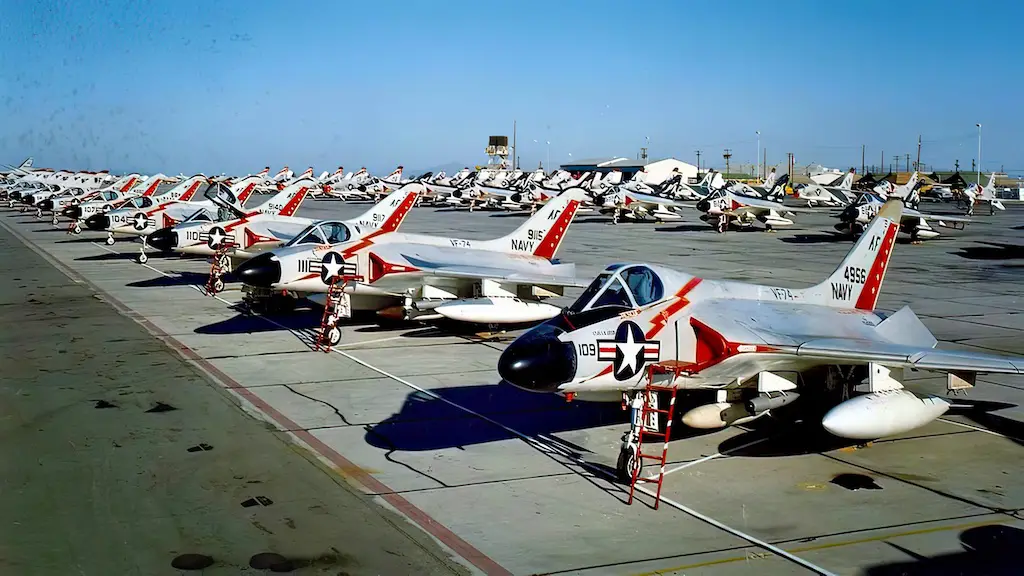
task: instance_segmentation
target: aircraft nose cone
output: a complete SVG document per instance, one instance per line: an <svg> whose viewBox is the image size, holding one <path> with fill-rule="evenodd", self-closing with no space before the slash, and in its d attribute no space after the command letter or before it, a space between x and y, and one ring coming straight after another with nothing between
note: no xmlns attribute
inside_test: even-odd
<svg viewBox="0 0 1024 576"><path fill-rule="evenodd" d="M170 252L177 246L178 240L178 234L170 227L166 227L157 230L147 237L147 244L163 252Z"/></svg>
<svg viewBox="0 0 1024 576"><path fill-rule="evenodd" d="M32 206L35 202L35 198L31 195L25 195L21 198L23 203Z"/></svg>
<svg viewBox="0 0 1024 576"><path fill-rule="evenodd" d="M62 214L66 217L76 220L80 218L82 214L82 210L80 206L76 205L71 205L73 206L69 206L62 211Z"/></svg>
<svg viewBox="0 0 1024 576"><path fill-rule="evenodd" d="M281 281L281 265L275 254L268 253L259 255L245 262L235 270L236 277L242 282L251 286L268 288Z"/></svg>
<svg viewBox="0 0 1024 576"><path fill-rule="evenodd" d="M520 203L522 200L522 195L518 193L514 193L509 198L512 203Z"/></svg>
<svg viewBox="0 0 1024 576"><path fill-rule="evenodd" d="M503 380L519 388L537 392L553 392L562 384L569 381L575 376L576 366L576 353L573 344L559 341L553 327L547 324L543 324L522 335L503 352L498 363L498 371Z"/></svg>
<svg viewBox="0 0 1024 576"><path fill-rule="evenodd" d="M108 228L110 222L108 217L103 214L96 214L86 219L85 222L86 227L91 230L101 231Z"/></svg>
<svg viewBox="0 0 1024 576"><path fill-rule="evenodd" d="M702 200L697 203L696 207L699 211L706 212L710 209L710 202L706 200Z"/></svg>
<svg viewBox="0 0 1024 576"><path fill-rule="evenodd" d="M53 201L50 199L44 199L39 202L37 206L40 209L44 211L48 211L52 210L53 206Z"/></svg>

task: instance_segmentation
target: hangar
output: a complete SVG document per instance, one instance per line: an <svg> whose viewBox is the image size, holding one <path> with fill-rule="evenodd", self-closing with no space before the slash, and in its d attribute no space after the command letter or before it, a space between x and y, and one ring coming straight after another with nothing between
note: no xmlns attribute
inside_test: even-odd
<svg viewBox="0 0 1024 576"><path fill-rule="evenodd" d="M673 158L668 158L652 161L632 159L621 157L588 159L562 164L559 168L570 171L575 177L584 172L599 172L606 173L618 170L622 172L624 181L630 180L639 172L645 172L646 183L659 183L666 179L676 168L689 181L695 181L698 177L698 170L696 166Z"/></svg>

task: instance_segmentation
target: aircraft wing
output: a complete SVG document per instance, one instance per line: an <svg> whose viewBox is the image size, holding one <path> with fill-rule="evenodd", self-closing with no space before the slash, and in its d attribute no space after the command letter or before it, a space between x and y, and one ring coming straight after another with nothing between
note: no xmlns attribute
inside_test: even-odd
<svg viewBox="0 0 1024 576"><path fill-rule="evenodd" d="M878 322L870 314L851 314L823 306L793 305L786 301L742 301L728 300L729 306L722 306L722 302L709 301L694 310L694 318L727 340L762 346L775 365L784 370L788 359L796 363L860 365L875 363L894 368L898 367L937 372L1024 374L1024 357L1011 357L961 350L947 350L936 348L937 340L908 306ZM758 316L757 322L749 321L753 316Z"/></svg>
<svg viewBox="0 0 1024 576"><path fill-rule="evenodd" d="M874 362L887 366L946 372L970 372L1024 374L1024 357L1003 357L966 351L955 351L903 345L864 339L843 339L829 338L809 340L798 345L795 350L795 355L843 363L863 363Z"/></svg>
<svg viewBox="0 0 1024 576"><path fill-rule="evenodd" d="M733 212L739 212L746 208L751 209L755 212L770 210L775 210L780 213L785 212L799 212L816 213L821 211L808 208L794 207L787 206L779 203L753 197L732 195L742 206Z"/></svg>
<svg viewBox="0 0 1024 576"><path fill-rule="evenodd" d="M620 190L619 194L623 195L623 203L628 206L634 203L639 203L646 206L656 206L689 207L695 207L694 203L683 203L669 198L636 192L625 190Z"/></svg>
<svg viewBox="0 0 1024 576"><path fill-rule="evenodd" d="M926 220L958 222L971 222L970 218L948 215L942 215L923 213L912 210L905 209L902 215L902 219L914 219L918 218Z"/></svg>
<svg viewBox="0 0 1024 576"><path fill-rule="evenodd" d="M429 261L409 255L402 255L406 260L424 275L475 280L482 279L488 279L526 285L538 285L572 287L585 287L590 284L589 280L576 278L574 274L574 266L570 264L563 264L564 268L568 273L564 275L544 274L523 270L517 270L510 267L470 265Z"/></svg>
<svg viewBox="0 0 1024 576"><path fill-rule="evenodd" d="M253 233L259 236L270 238L275 238L283 242L288 242L309 225L312 220L306 223L298 222L283 222L271 220L259 221L249 223L247 227Z"/></svg>

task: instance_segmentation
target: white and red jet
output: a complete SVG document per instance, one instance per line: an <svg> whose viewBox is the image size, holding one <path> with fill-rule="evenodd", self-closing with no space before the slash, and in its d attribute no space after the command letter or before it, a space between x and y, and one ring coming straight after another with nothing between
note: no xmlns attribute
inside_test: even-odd
<svg viewBox="0 0 1024 576"><path fill-rule="evenodd" d="M422 184L411 183L394 192L360 216L350 220L316 220L293 216L315 183L309 178L291 185L259 207L249 211L237 211L231 198L224 200L218 197L215 201L232 211L233 219L218 221L189 221L156 231L148 237L148 244L160 250L206 256L214 255L221 249L230 260L224 268L229 270L237 263L279 246L302 235L322 243L325 239L323 230L344 228L347 232L344 236L354 239L377 230L389 232L396 231L423 190Z"/></svg>
<svg viewBox="0 0 1024 576"><path fill-rule="evenodd" d="M384 317L397 320L438 320L447 319L475 324L502 325L533 323L549 318L561 310L541 301L546 298L562 295L565 286L582 286L575 276L575 266L552 260L586 193L574 188L554 197L514 232L498 239L482 241L376 230L359 238L344 236L325 240L308 240L301 234L284 246L250 259L237 268L236 275L249 287L276 293L284 291L297 295L322 294L327 293L331 280L340 275L361 277L345 287L345 291L351 295L351 310L371 310Z"/></svg>
<svg viewBox="0 0 1024 576"><path fill-rule="evenodd" d="M902 433L929 422L945 412L950 404L938 397L920 398L904 389L900 381L904 369L946 372L950 390L971 387L978 373L1024 374L1024 358L1009 358L971 352L936 349L937 340L908 306L890 315L874 310L900 225L901 200L888 201L839 267L822 283L802 290L705 279L664 267L645 264L617 264L606 268L574 303L557 316L523 334L504 351L498 363L498 372L507 383L532 391L558 393L585 400L635 402L648 383L648 367L657 362L667 372L656 377L656 383L685 390L695 406L683 413L682 422L695 428L716 428L746 422L799 399L803 407L823 408L822 426L837 437L871 439ZM631 477L637 463L636 444L639 424L635 419L620 451L619 470L623 477Z"/></svg>

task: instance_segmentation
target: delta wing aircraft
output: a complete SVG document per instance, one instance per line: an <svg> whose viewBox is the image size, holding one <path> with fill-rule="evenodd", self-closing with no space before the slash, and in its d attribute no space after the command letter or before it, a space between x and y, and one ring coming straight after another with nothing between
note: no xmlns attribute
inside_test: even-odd
<svg viewBox="0 0 1024 576"><path fill-rule="evenodd" d="M1024 374L1024 358L1008 358L980 353L937 349L937 340L908 306L890 315L874 310L895 243L903 205L898 199L889 200L837 269L822 283L802 290L705 279L664 267L644 264L614 264L601 273L574 303L557 316L520 336L501 354L497 370L505 382L530 391L556 393L583 400L643 402L649 366L655 364L666 373L655 373L655 384L673 387L686 392L681 402L698 402L683 414L681 422L695 428L713 429L748 422L788 403L802 414L823 414L823 428L838 437L867 440L903 433L935 420L950 407L941 397L919 397L904 389L900 381L904 369L946 373L949 390L970 388L979 373ZM638 429L653 423L634 420L619 452L618 471L625 478L632 478L640 462L636 452Z"/></svg>
<svg viewBox="0 0 1024 576"><path fill-rule="evenodd" d="M200 174L183 180L160 196L149 197L141 202L146 207L124 206L102 213L96 213L85 220L86 227L91 230L104 231L108 232L106 243L111 246L114 242L114 232L137 236L146 231L149 218L176 204L186 204L194 197L200 186L208 183L208 179ZM138 227L133 226L136 222L140 223Z"/></svg>
<svg viewBox="0 0 1024 576"><path fill-rule="evenodd" d="M160 250L196 255L211 256L224 248L227 261L222 263L221 269L231 270L236 262L246 260L301 236L309 243L341 242L343 238L355 240L376 230L392 232L398 229L424 188L421 184L411 183L394 192L360 216L350 220L316 220L293 216L310 187L301 182L290 187L256 209L242 212L236 209L237 202L222 195L231 193L222 188L217 193L215 201L230 211L233 219L215 222L192 220L155 231L147 240L149 245Z"/></svg>
<svg viewBox="0 0 1024 576"><path fill-rule="evenodd" d="M554 257L585 194L581 189L571 189L554 198L512 233L501 238L483 241L410 234L377 230L356 240L341 237L342 243L321 242L311 247L302 234L283 247L250 259L236 269L238 279L257 290L248 292L269 296L284 290L297 295L326 293L332 280L340 276L358 277L358 281L345 285L345 292L351 294L351 310L370 310L387 319L424 321L447 319L474 324L501 325L532 323L549 318L558 313L560 308L541 302L545 298L563 295L565 286L582 286L575 278L575 265L556 262Z"/></svg>
<svg viewBox="0 0 1024 576"><path fill-rule="evenodd" d="M118 198L124 195L141 181L141 175L132 173L120 177L110 184L101 188L90 190L84 190L72 189L61 192L39 202L37 207L44 212L52 212L52 224L56 226L59 221L59 215L68 207L97 198L113 197Z"/></svg>
<svg viewBox="0 0 1024 576"><path fill-rule="evenodd" d="M112 210L120 208L130 202L134 207L139 208L151 206L158 193L161 183L175 182L161 172L138 184L131 189L123 192L111 191L103 191L96 197L67 207L62 211L63 215L75 221L73 232L77 234L81 232L81 224L86 222L95 215L101 216ZM98 227L102 219L94 218L94 229L101 230L105 227ZM171 192L174 188L166 191Z"/></svg>

